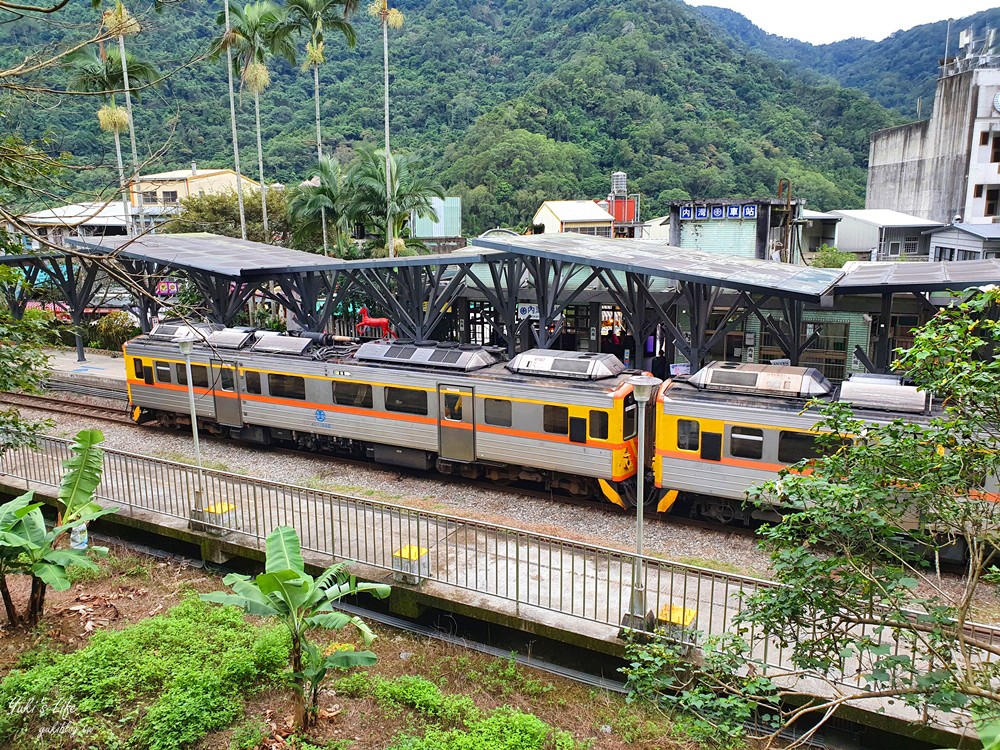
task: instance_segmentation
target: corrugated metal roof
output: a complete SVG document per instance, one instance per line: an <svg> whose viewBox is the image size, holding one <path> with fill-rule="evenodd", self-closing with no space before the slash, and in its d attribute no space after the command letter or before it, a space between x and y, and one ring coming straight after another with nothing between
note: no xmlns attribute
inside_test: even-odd
<svg viewBox="0 0 1000 750"><path fill-rule="evenodd" d="M223 168L218 168L214 169L183 169L143 175L138 176L137 181L152 180L178 180L193 177L202 177L213 174L230 173L235 173L234 170Z"/></svg>
<svg viewBox="0 0 1000 750"><path fill-rule="evenodd" d="M935 262L851 262L844 266L845 276L837 283L835 294L889 293L903 291L959 291L988 284L1000 284L1000 259Z"/></svg>
<svg viewBox="0 0 1000 750"><path fill-rule="evenodd" d="M126 224L124 208L120 199L110 203L100 202L91 202L77 203L30 213L18 218L28 225L41 226L107 226L124 227Z"/></svg>
<svg viewBox="0 0 1000 750"><path fill-rule="evenodd" d="M930 230L925 234L936 234L947 230L954 229L965 232L974 236L984 239L1000 239L1000 224L981 224L957 223Z"/></svg>
<svg viewBox="0 0 1000 750"><path fill-rule="evenodd" d="M624 271L759 293L773 293L814 302L829 293L842 274L841 270L816 268L684 249L671 246L662 240L609 239L571 233L515 237L509 236L477 238L470 241L473 246L567 262L575 262L616 271Z"/></svg>
<svg viewBox="0 0 1000 750"><path fill-rule="evenodd" d="M836 216L850 218L876 226L889 227L939 227L943 224L923 218L888 209L864 209L862 210L840 210L828 212Z"/></svg>
<svg viewBox="0 0 1000 750"><path fill-rule="evenodd" d="M800 216L802 219L809 220L833 220L840 221L842 217L831 213L817 211L806 209L802 209Z"/></svg>
<svg viewBox="0 0 1000 750"><path fill-rule="evenodd" d="M595 222L606 221L613 221L614 217L591 200L553 200L544 202L535 213L536 218L543 207L547 207L561 221L591 221Z"/></svg>

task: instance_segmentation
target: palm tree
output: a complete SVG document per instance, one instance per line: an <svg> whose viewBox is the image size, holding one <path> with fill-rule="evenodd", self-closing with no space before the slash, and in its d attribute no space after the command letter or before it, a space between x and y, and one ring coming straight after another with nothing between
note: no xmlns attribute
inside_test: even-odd
<svg viewBox="0 0 1000 750"><path fill-rule="evenodd" d="M358 0L288 0L286 8L290 16L294 17L300 30L307 30L310 37L306 45L306 59L304 67L311 67L313 72L314 86L315 120L318 161L322 170L323 157L320 108L319 66L325 61L324 48L324 28L338 29L344 36L349 47L354 47L356 40L354 28L346 18L357 9ZM321 207L321 223L324 253L328 255L328 240L325 216L325 208Z"/></svg>
<svg viewBox="0 0 1000 750"><path fill-rule="evenodd" d="M116 105L115 93L126 88L122 70L130 71L132 81L142 86L154 82L159 75L155 68L129 53L122 60L120 50L105 50L102 43L98 48L88 47L81 49L67 57L66 64L72 76L71 87L80 91L98 93L105 103L98 111L98 119L101 129L114 135L120 189L127 228L132 224L120 140L120 132L130 126L131 117Z"/></svg>
<svg viewBox="0 0 1000 750"><path fill-rule="evenodd" d="M254 97L257 149L263 220L265 235L269 235L266 201L267 188L263 170L259 98L271 81L266 63L268 57L274 55L281 56L294 65L296 55L290 39L296 28L288 23L285 11L270 0L257 0L242 7L230 2L231 29L221 41L220 46L235 53L234 66L239 66L241 85L247 88Z"/></svg>
<svg viewBox="0 0 1000 750"><path fill-rule="evenodd" d="M431 199L444 197L444 191L437 183L417 175L414 169L416 159L406 154L385 156L383 149L366 149L361 151L348 177L348 186L351 197L347 213L362 219L366 225L380 240L395 236L400 238L412 212L421 218L437 219ZM403 246L412 250L423 247L419 242L404 239ZM386 252L391 258L395 248L386 241Z"/></svg>
<svg viewBox="0 0 1000 750"><path fill-rule="evenodd" d="M318 166L310 174L311 179L289 191L288 208L293 230L293 240L296 245L301 246L308 244L322 231L324 243L324 253L328 254L327 241L327 229L332 230L335 256L340 257L350 256L351 246L350 239L352 218L350 212L349 192L347 187L346 178L337 161L326 157L321 157Z"/></svg>
<svg viewBox="0 0 1000 750"><path fill-rule="evenodd" d="M117 37L121 65L127 117L128 117L132 162L132 180L138 176L139 167L130 88L128 68L128 56L126 52L124 36L138 34L142 30L138 22L124 6L121 0L117 0L113 10L105 11L102 16L102 25L113 35ZM145 230L145 215L142 191L138 188L136 197L139 214L139 233Z"/></svg>
<svg viewBox="0 0 1000 750"><path fill-rule="evenodd" d="M241 238L247 241L247 230L239 150L233 78L233 65L232 46L226 43L231 37L230 6L228 0L224 0L224 11L221 19L224 26L224 34L213 51L213 57L217 57L225 47L229 103L231 124L231 137L234 155L234 166L237 178L237 192L238 208L240 220Z"/></svg>
<svg viewBox="0 0 1000 750"><path fill-rule="evenodd" d="M391 157L389 135L389 79L388 56L388 30L390 26L395 29L401 28L404 22L404 16L398 9L389 7L388 0L373 0L368 9L369 15L380 19L383 35L384 90L384 125L385 133L384 154L385 160L384 173L386 181L385 195L390 195L392 191L389 181L391 172L390 163ZM393 235L393 222L390 218L392 210L387 202L386 208L387 216L386 225L387 229L386 244L388 257L394 257L395 251Z"/></svg>

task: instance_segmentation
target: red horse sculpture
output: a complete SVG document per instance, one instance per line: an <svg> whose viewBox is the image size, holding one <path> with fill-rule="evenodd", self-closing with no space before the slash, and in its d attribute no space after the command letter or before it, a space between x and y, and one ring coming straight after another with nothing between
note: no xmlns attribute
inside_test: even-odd
<svg viewBox="0 0 1000 750"><path fill-rule="evenodd" d="M367 307L362 307L359 311L362 317L361 321L355 326L356 332L359 336L363 328L374 328L380 330L383 338L390 338L396 336L389 330L389 319L384 317L376 318L369 317Z"/></svg>

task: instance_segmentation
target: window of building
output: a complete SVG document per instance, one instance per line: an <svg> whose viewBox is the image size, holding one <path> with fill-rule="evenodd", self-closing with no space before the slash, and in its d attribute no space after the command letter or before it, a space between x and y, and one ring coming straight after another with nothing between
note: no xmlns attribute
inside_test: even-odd
<svg viewBox="0 0 1000 750"><path fill-rule="evenodd" d="M793 464L804 459L816 458L822 454L816 444L816 439L815 435L800 432L786 431L780 431L778 445L778 458L780 462L787 464Z"/></svg>
<svg viewBox="0 0 1000 750"><path fill-rule="evenodd" d="M338 405L359 408L373 408L373 395L371 386L363 383L347 382L340 381L333 384L333 402Z"/></svg>
<svg viewBox="0 0 1000 750"><path fill-rule="evenodd" d="M566 407L550 405L543 406L543 428L546 433L563 435L568 434L568 425L569 421L568 410Z"/></svg>
<svg viewBox="0 0 1000 750"><path fill-rule="evenodd" d="M984 190L984 185L980 184L974 185L974 198L982 198Z"/></svg>
<svg viewBox="0 0 1000 750"><path fill-rule="evenodd" d="M637 418L638 408L633 394L629 393L624 399L623 428L623 439L628 440L636 436L637 432Z"/></svg>
<svg viewBox="0 0 1000 750"><path fill-rule="evenodd" d="M955 259L956 255L956 248L940 247L936 247L934 254L936 261L951 261Z"/></svg>
<svg viewBox="0 0 1000 750"><path fill-rule="evenodd" d="M905 237L903 244L903 252L907 255L915 255L918 253L919 241L918 237Z"/></svg>
<svg viewBox="0 0 1000 750"><path fill-rule="evenodd" d="M957 254L957 260L961 261L976 260L980 260L980 251L976 250L959 250Z"/></svg>
<svg viewBox="0 0 1000 750"><path fill-rule="evenodd" d="M427 392L414 389L388 386L384 388L385 406L388 411L419 415L427 415L428 411L427 400Z"/></svg>
<svg viewBox="0 0 1000 750"><path fill-rule="evenodd" d="M1000 162L1000 134L994 134L992 139L991 156L990 162L995 163Z"/></svg>
<svg viewBox="0 0 1000 750"><path fill-rule="evenodd" d="M512 426L512 406L510 401L490 398L484 399L484 420L486 424L497 426L508 427Z"/></svg>
<svg viewBox="0 0 1000 750"><path fill-rule="evenodd" d="M261 373L254 371L247 371L244 373L246 388L246 392L252 394L261 394L262 390Z"/></svg>
<svg viewBox="0 0 1000 750"><path fill-rule="evenodd" d="M155 190L148 191L141 191L142 199L144 204L153 204L158 202L157 194Z"/></svg>
<svg viewBox="0 0 1000 750"><path fill-rule="evenodd" d="M698 451L700 446L700 426L698 422L694 420L679 419L677 425L677 449L683 450Z"/></svg>
<svg viewBox="0 0 1000 750"><path fill-rule="evenodd" d="M984 251L984 258L991 259L1000 258L1000 251L994 250L990 251Z"/></svg>
<svg viewBox="0 0 1000 750"><path fill-rule="evenodd" d="M986 190L986 202L984 214L986 216L994 216L998 215L998 204L1000 204L1000 188L990 188ZM995 140L995 143L1000 142L1000 140Z"/></svg>
<svg viewBox="0 0 1000 750"><path fill-rule="evenodd" d="M595 227L580 227L564 226L564 231L568 233L576 233L593 236L610 237L611 235L611 226Z"/></svg>
<svg viewBox="0 0 1000 750"><path fill-rule="evenodd" d="M206 367L202 365L191 365L192 379L192 384L194 387L209 388L208 372ZM179 363L175 365L176 382L181 385L187 385L187 375L185 365Z"/></svg>
<svg viewBox="0 0 1000 750"><path fill-rule="evenodd" d="M155 361L155 369L156 381L166 383L172 382L171 377L171 369L168 363L160 361Z"/></svg>
<svg viewBox="0 0 1000 750"><path fill-rule="evenodd" d="M608 439L609 431L609 417L608 412L601 410L590 410L589 436L594 439L604 440Z"/></svg>
<svg viewBox="0 0 1000 750"><path fill-rule="evenodd" d="M268 378L270 396L300 400L305 400L305 391L304 378L299 376L286 375L282 374L270 374Z"/></svg>
<svg viewBox="0 0 1000 750"><path fill-rule="evenodd" d="M178 201L178 191L166 191L166 190L162 192L162 197L163 203L168 204L176 204Z"/></svg>
<svg viewBox="0 0 1000 750"><path fill-rule="evenodd" d="M900 253L901 242L895 241L889 243L889 247L888 254L891 256L898 256Z"/></svg>
<svg viewBox="0 0 1000 750"><path fill-rule="evenodd" d="M763 455L763 430L739 426L732 426L730 434L730 454L734 457L753 459L760 459Z"/></svg>
<svg viewBox="0 0 1000 750"><path fill-rule="evenodd" d="M990 133L987 131L983 131L980 135L980 145L983 146L988 145L990 140Z"/></svg>

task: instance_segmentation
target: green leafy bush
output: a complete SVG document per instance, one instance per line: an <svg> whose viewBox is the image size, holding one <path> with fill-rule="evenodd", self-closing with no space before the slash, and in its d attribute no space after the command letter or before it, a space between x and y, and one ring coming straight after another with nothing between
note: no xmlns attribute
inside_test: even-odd
<svg viewBox="0 0 1000 750"><path fill-rule="evenodd" d="M405 735L389 746L388 750L572 750L585 746L575 742L569 733L553 729L534 715L503 707L486 717L470 723L468 729L444 730L434 727L429 728L422 739Z"/></svg>
<svg viewBox="0 0 1000 750"><path fill-rule="evenodd" d="M17 747L34 748L62 747L68 730L80 736L109 738L99 746L112 748L116 737L121 746L141 750L170 750L189 746L207 733L225 727L241 714L243 693L267 684L287 663L289 652L288 638L280 629L262 629L247 623L238 609L209 607L192 598L164 614L119 631L95 632L87 648L40 662L28 670L11 672L0 685L0 736L14 738ZM50 728L65 721L61 735Z"/></svg>
<svg viewBox="0 0 1000 750"><path fill-rule="evenodd" d="M120 351L125 342L139 334L140 330L131 315L121 310L107 314L98 320L94 327L94 335L92 340L98 347L112 351Z"/></svg>

